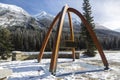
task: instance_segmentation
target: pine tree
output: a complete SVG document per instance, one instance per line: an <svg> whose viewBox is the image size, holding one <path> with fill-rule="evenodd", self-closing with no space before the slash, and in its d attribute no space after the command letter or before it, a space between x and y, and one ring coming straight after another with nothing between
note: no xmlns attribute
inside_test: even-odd
<svg viewBox="0 0 120 80"><path fill-rule="evenodd" d="M11 35L10 31L8 29L4 28L0 28L0 55L2 58L3 59L7 58L8 57L11 50L12 50L11 38L10 34Z"/></svg>
<svg viewBox="0 0 120 80"><path fill-rule="evenodd" d="M86 45L86 49L87 49L84 53L85 55L93 57L94 55L95 57L96 52L95 54L95 49L96 49L93 41L90 35L90 34L83 23L81 23L81 27L82 25L81 30L81 36L84 40ZM90 0L83 0L83 14L88 23L91 25L93 30L94 30L94 26L95 28L93 21L94 21L92 16L90 15L92 14L91 7L89 1Z"/></svg>

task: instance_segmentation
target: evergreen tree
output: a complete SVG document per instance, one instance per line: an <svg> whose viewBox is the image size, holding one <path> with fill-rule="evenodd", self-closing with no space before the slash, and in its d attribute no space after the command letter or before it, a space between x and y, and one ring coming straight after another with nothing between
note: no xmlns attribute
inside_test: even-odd
<svg viewBox="0 0 120 80"><path fill-rule="evenodd" d="M0 28L0 55L2 58L3 59L7 58L8 57L11 50L12 50L11 38L10 34L11 35L10 31L8 29L4 28Z"/></svg>
<svg viewBox="0 0 120 80"><path fill-rule="evenodd" d="M90 35L90 34L83 23L81 23L82 28L81 29L81 36L84 40L86 45L86 49L87 49L84 53L85 55L93 57L94 55L95 57L96 52L95 54L95 49L96 49L93 41ZM90 15L92 14L91 7L89 1L90 0L83 0L83 14L88 23L91 25L93 30L94 30L94 25L93 21L94 21L92 16Z"/></svg>

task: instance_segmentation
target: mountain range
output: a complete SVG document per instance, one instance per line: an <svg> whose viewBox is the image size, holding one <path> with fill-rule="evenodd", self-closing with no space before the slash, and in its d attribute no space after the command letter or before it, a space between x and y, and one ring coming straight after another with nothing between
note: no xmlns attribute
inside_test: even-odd
<svg viewBox="0 0 120 80"><path fill-rule="evenodd" d="M115 29L115 31L120 32L120 28L116 28L118 29Z"/></svg>
<svg viewBox="0 0 120 80"><path fill-rule="evenodd" d="M3 27L8 28L12 30L16 30L15 29L20 27L23 28L38 29L46 29L46 28L48 29L50 25L54 18L54 16L50 14L49 14L44 11L34 16L32 16L24 10L21 8L17 6L13 5L11 5L0 3L0 27ZM120 34L120 33L109 29L104 26L101 25L96 23L95 26L95 30L96 34L100 37L117 36L117 38ZM80 31L80 21L79 21L75 18L71 19L73 20L74 31L75 33L79 33ZM63 31L67 32L65 31L69 32L69 25L67 17L64 22L64 23ZM56 30L56 28L53 29Z"/></svg>

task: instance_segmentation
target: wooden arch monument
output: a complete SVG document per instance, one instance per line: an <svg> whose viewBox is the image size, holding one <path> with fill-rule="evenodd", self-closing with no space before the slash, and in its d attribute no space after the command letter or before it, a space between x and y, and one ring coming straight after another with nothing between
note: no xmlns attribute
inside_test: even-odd
<svg viewBox="0 0 120 80"><path fill-rule="evenodd" d="M62 9L57 15L54 19L50 26L50 27L46 35L41 48L40 52L38 56L38 62L40 62L43 56L43 53L46 47L48 41L52 32L53 27L55 27L55 25L57 22L58 21L57 33L56 34L55 38L55 42L53 46L54 46L52 52L51 61L49 71L53 74L56 72L57 62L59 47L61 35L63 26L63 24L66 13L68 14L69 23L70 27L70 37L71 41L75 42L74 41L74 36L73 27L72 20L70 12L71 12L77 15L81 20L89 32L91 36L91 39L92 37L94 44L95 42L96 47L98 50L101 57L103 63L105 67L105 69L109 69L107 60L105 56L101 46L96 36L96 35L92 29L91 25L89 25L89 23L87 21L80 12L73 8L68 7L68 5L65 5ZM75 48L72 48L72 55L74 61L75 58Z"/></svg>

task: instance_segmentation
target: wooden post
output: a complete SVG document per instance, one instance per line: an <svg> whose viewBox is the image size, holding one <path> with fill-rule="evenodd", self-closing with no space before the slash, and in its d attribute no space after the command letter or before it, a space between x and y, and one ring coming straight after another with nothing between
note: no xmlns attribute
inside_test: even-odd
<svg viewBox="0 0 120 80"><path fill-rule="evenodd" d="M46 35L41 48L40 52L38 56L38 62L40 62L43 56L43 53L45 49L49 39L52 32L52 30L60 16L60 13L58 13L56 17L54 19L51 25L50 26L50 27Z"/></svg>
<svg viewBox="0 0 120 80"><path fill-rule="evenodd" d="M95 44L98 50L102 60L105 67L105 69L109 69L108 66L109 66L106 58L102 49L102 47L99 42L97 38L97 37L92 29L91 25L89 25L89 24L82 14L78 11L77 10L72 8L68 8L68 11L73 12L77 15L78 15L78 16L82 21L89 32L93 40L93 41Z"/></svg>
<svg viewBox="0 0 120 80"><path fill-rule="evenodd" d="M72 21L71 15L69 11L68 10L68 15L70 28L70 37L71 41L75 42L74 41L74 34ZM72 48L72 53L73 61L75 61L75 48Z"/></svg>
<svg viewBox="0 0 120 80"><path fill-rule="evenodd" d="M65 15L67 11L68 7L69 6L65 5L62 10L61 13L60 18L58 24L57 32L55 40L55 44L54 45L51 59L50 67L50 71L53 75L56 71L57 63L58 53L60 41L62 31L64 19Z"/></svg>

